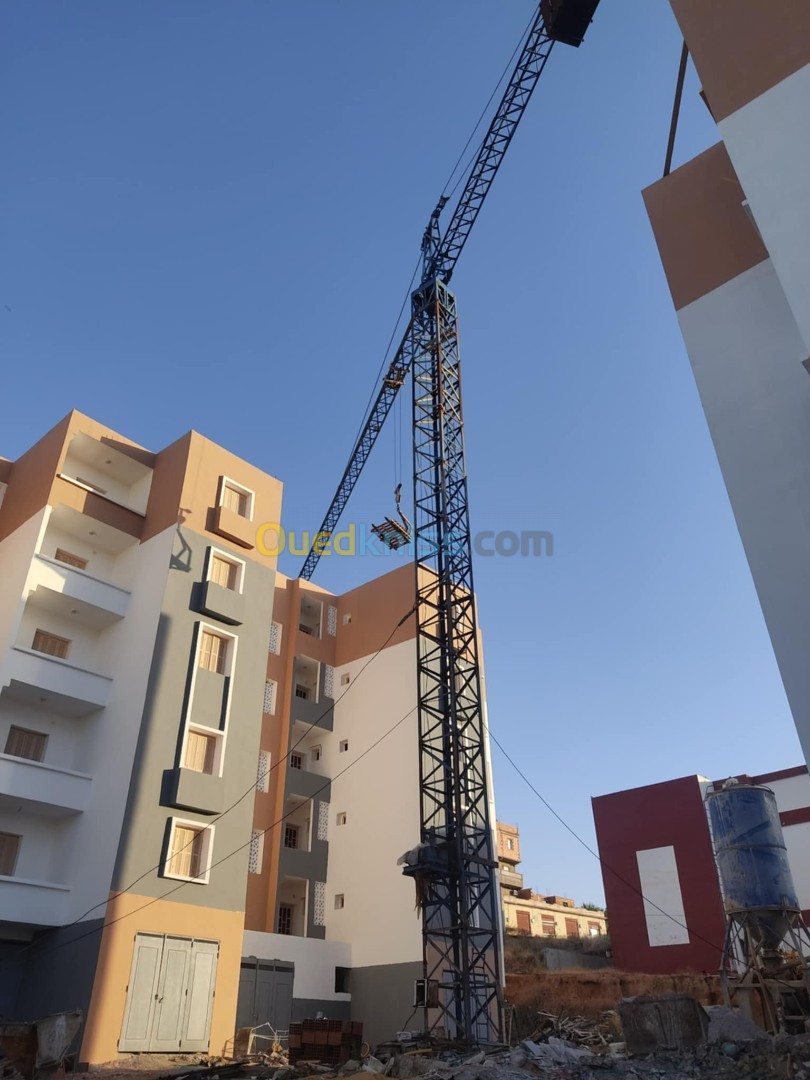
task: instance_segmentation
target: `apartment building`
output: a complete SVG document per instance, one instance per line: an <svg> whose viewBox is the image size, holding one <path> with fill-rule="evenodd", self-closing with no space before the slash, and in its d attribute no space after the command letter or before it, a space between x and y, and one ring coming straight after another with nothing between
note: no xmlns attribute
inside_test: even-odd
<svg viewBox="0 0 810 1080"><path fill-rule="evenodd" d="M687 970L714 973L720 969L725 930L725 910L705 803L706 795L724 782L694 775L597 797L592 802L616 967L622 970L661 974ZM806 765L764 774L737 777L740 782L766 786L774 792L793 878L805 919L810 918L810 779Z"/></svg>
<svg viewBox="0 0 810 1080"><path fill-rule="evenodd" d="M670 0L702 85L702 96L717 124L721 141L646 189L644 199L709 428L804 753L810 762L810 667L805 659L810 633L810 569L806 555L810 541L810 246L810 146L807 118L810 113L810 5L794 0L771 0L766 6L754 0Z"/></svg>
<svg viewBox="0 0 810 1080"><path fill-rule="evenodd" d="M506 932L551 938L582 938L600 936L607 934L606 912L579 907L571 898L536 893L530 888L524 888L523 874L516 870L521 860L519 830L517 826L497 822L496 829L504 928Z"/></svg>
<svg viewBox="0 0 810 1080"><path fill-rule="evenodd" d="M421 929L411 881L403 877L396 859L419 840L419 802L413 602L413 568L405 565L340 597L277 573L275 549L262 541L262 525L281 521L281 482L193 432L155 454L75 411L15 462L0 460L0 953L0 1015L28 1018L75 1007L85 1011L79 1061L113 1061L120 1052L227 1052L237 1027L269 1021L279 1028L316 1014L361 1020L370 1041L390 1037L412 1013L413 980L421 975Z"/></svg>

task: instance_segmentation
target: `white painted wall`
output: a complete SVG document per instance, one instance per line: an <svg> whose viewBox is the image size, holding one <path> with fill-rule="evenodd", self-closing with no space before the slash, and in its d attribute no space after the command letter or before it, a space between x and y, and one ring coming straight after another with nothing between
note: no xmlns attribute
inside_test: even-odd
<svg viewBox="0 0 810 1080"><path fill-rule="evenodd" d="M804 338L806 357L810 351L810 182L810 64L782 81L720 122L719 128L780 282Z"/></svg>
<svg viewBox="0 0 810 1080"><path fill-rule="evenodd" d="M416 677L415 640L411 640L386 649L354 680L368 656L336 670L336 687L345 672L351 674L350 691L335 705L334 733L323 741L323 772L333 777L329 827L329 856L326 895L326 939L352 943L352 966L357 967L418 961L422 956L421 922L414 908L414 883L403 876L396 860L419 842L420 835ZM411 716L362 760L359 756L411 709ZM348 824L337 827L335 814L345 810ZM345 907L335 910L335 894L344 894ZM339 743L348 738L349 751L340 754ZM344 778L337 774L351 762L356 762Z"/></svg>
<svg viewBox="0 0 810 1080"><path fill-rule="evenodd" d="M665 846L657 848L636 851L641 891L644 898L644 909L649 945L655 947L671 945L688 944L689 939L674 847Z"/></svg>
<svg viewBox="0 0 810 1080"><path fill-rule="evenodd" d="M781 813L810 807L810 775L804 774L779 780L766 782L764 786L770 788L774 794L779 812Z"/></svg>
<svg viewBox="0 0 810 1080"><path fill-rule="evenodd" d="M0 543L0 638L0 688L8 681L4 663L8 645L15 639L22 611L26 580L33 555L36 550L47 520L48 509L45 508L27 521Z"/></svg>
<svg viewBox="0 0 810 1080"><path fill-rule="evenodd" d="M100 632L42 610L36 603L22 603L36 583L42 565L32 557L46 536L49 551L57 536L47 533L48 511L31 519L0 547L3 571L0 582L0 634L29 648L37 625L73 640L68 662L113 676L106 708L79 719L54 715L33 706L5 700L0 708L0 739L3 745L11 722L45 731L49 737L45 762L92 776L90 803L85 812L55 821L21 810L0 820L0 827L23 836L17 875L67 885L71 889L64 909L69 920L96 906L87 917L103 916L119 841L169 562L176 534L173 527L143 544L130 546L113 562L99 563L93 568L100 577L103 569L119 571L134 588L124 618ZM2 674L10 654L6 648L0 656L0 687L8 680ZM76 549L68 537L65 547Z"/></svg>
<svg viewBox="0 0 810 1080"><path fill-rule="evenodd" d="M254 931L244 931L242 957L254 956L261 960L272 960L295 964L293 993L296 998L344 1001L351 1001L351 995L335 993L335 967L352 967L351 946L347 943L312 939Z"/></svg>
<svg viewBox="0 0 810 1080"><path fill-rule="evenodd" d="M810 377L800 363L808 353L771 261L766 260L680 310L678 318L731 503L806 758L810 760L810 672L806 644L810 639L810 444Z"/></svg>
<svg viewBox="0 0 810 1080"><path fill-rule="evenodd" d="M789 826L782 828L793 880L800 906L804 910L810 909L810 822Z"/></svg>

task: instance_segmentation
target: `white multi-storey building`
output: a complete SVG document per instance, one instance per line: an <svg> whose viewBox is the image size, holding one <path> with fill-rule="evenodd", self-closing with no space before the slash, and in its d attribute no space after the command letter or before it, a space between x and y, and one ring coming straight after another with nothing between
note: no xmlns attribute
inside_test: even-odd
<svg viewBox="0 0 810 1080"><path fill-rule="evenodd" d="M273 528L281 516L281 482L192 432L155 454L74 411L17 461L0 460L0 994L0 1015L27 1018L79 1007L85 1015L78 1060L97 1064L128 1052L229 1051L236 1028L268 1021L281 1028L315 1014L362 1021L369 1041L391 1037L412 1011L413 980L422 974L421 928L411 883L396 860L420 839L415 632L413 567L405 565L340 597L277 573Z"/></svg>

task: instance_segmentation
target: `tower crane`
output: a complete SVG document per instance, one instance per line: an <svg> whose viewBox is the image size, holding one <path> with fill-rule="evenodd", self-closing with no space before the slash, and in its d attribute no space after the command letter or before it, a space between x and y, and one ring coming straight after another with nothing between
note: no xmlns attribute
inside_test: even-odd
<svg viewBox="0 0 810 1080"><path fill-rule="evenodd" d="M506 86L444 230L439 223L449 199L443 195L431 215L422 240L420 282L411 295L410 320L362 428L333 499L299 575L310 580L408 373L412 379L413 471L413 540L416 586L418 726L421 829L419 845L404 858L404 872L415 879L422 916L424 976L415 1005L425 1009L425 1032L441 1033L468 1046L503 1042L500 901L492 827L472 564L464 446L456 300L447 285L556 41L579 47L600 0L541 0ZM389 542L403 530L396 522L395 530L377 527Z"/></svg>

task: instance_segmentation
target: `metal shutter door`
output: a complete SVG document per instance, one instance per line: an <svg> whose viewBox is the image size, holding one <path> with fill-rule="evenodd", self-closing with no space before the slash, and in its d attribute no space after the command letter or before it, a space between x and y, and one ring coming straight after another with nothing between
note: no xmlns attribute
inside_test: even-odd
<svg viewBox="0 0 810 1080"><path fill-rule="evenodd" d="M185 1010L185 997L192 942L188 939L167 937L165 941L163 960L159 985L157 1006L149 1050L166 1052L181 1049L182 1021Z"/></svg>
<svg viewBox="0 0 810 1080"><path fill-rule="evenodd" d="M135 1052L148 1050L152 1016L157 994L157 986L163 949L163 936L140 934L136 936L121 1037L118 1050Z"/></svg>
<svg viewBox="0 0 810 1080"><path fill-rule="evenodd" d="M187 1004L184 1029L181 1040L183 1051L205 1051L209 1048L211 1015L214 995L218 952L217 942L194 940L191 944L190 967L188 975Z"/></svg>

